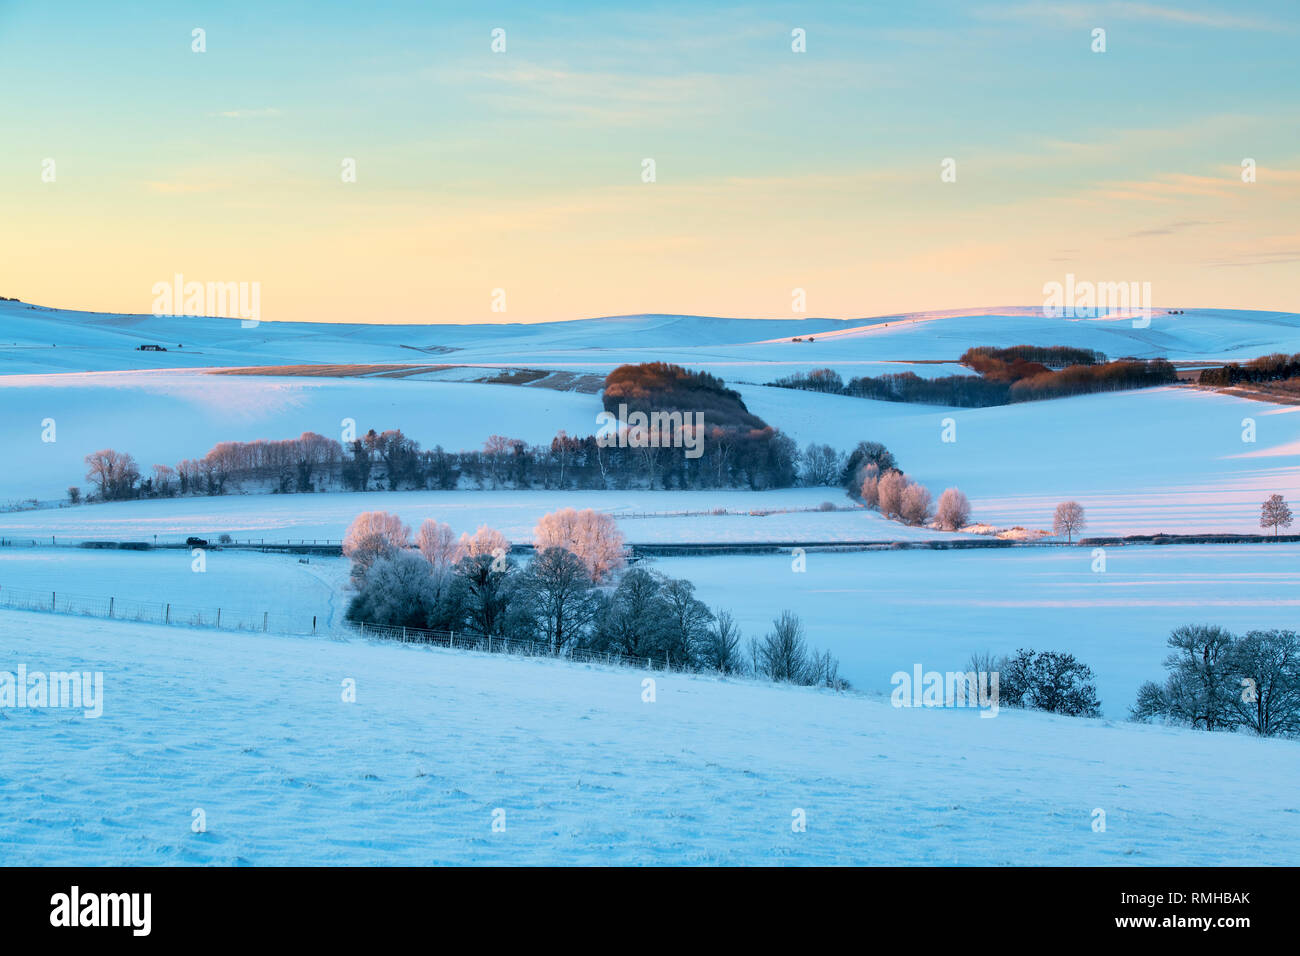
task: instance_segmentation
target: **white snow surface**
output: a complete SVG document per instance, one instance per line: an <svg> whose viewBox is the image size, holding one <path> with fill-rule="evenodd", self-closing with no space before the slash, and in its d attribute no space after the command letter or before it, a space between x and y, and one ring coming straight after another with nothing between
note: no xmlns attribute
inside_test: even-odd
<svg viewBox="0 0 1300 956"><path fill-rule="evenodd" d="M973 710L902 708L856 695L353 641L205 633L160 626L0 611L0 669L101 671L105 712L95 720L65 709L0 709L0 859L11 865L659 864L1258 865L1293 863L1300 852L1300 744L1008 711L984 720ZM341 700L344 679L355 681L356 703ZM643 702L643 679L655 680L655 703ZM205 813L206 832L191 832L194 810ZM1091 828L1098 807L1107 814L1104 833ZM792 831L796 810L806 814L807 832Z"/></svg>

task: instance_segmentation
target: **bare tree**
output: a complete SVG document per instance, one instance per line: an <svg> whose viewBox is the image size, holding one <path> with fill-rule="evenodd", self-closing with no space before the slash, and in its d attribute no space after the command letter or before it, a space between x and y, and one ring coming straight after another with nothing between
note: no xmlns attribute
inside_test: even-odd
<svg viewBox="0 0 1300 956"><path fill-rule="evenodd" d="M809 667L808 651L802 624L796 615L787 610L773 621L773 628L758 644L756 657L759 671L771 680L779 682L806 683Z"/></svg>
<svg viewBox="0 0 1300 956"><path fill-rule="evenodd" d="M570 551L584 563L592 580L599 583L624 565L624 537L612 516L590 509L578 510L571 508L564 508L543 516L534 529L534 542L538 551L556 547Z"/></svg>
<svg viewBox="0 0 1300 956"><path fill-rule="evenodd" d="M1066 532L1068 540L1072 544L1072 534L1086 528L1085 509L1077 502L1072 500L1058 504L1054 513L1053 526L1053 534L1058 535Z"/></svg>
<svg viewBox="0 0 1300 956"><path fill-rule="evenodd" d="M84 460L87 467L86 479L98 485L101 499L114 500L131 496L134 486L140 475L137 464L131 455L118 452L112 449L103 449L86 456Z"/></svg>
<svg viewBox="0 0 1300 956"><path fill-rule="evenodd" d="M964 493L955 487L946 489L940 497L937 509L937 521L941 529L952 531L957 531L969 524L971 511L970 504Z"/></svg>
<svg viewBox="0 0 1300 956"><path fill-rule="evenodd" d="M745 663L740 650L741 633L731 613L722 608L715 612L713 625L708 629L698 649L698 658L701 666L726 674L744 673Z"/></svg>
<svg viewBox="0 0 1300 956"><path fill-rule="evenodd" d="M1292 512L1281 494L1273 494L1262 504L1260 522L1262 528L1272 527L1276 538L1279 527L1289 527L1292 523Z"/></svg>
<svg viewBox="0 0 1300 956"><path fill-rule="evenodd" d="M343 554L353 561L353 574L361 578L368 572L378 558L409 547L410 530L398 516L383 511L371 511L359 514L347 530L342 547Z"/></svg>

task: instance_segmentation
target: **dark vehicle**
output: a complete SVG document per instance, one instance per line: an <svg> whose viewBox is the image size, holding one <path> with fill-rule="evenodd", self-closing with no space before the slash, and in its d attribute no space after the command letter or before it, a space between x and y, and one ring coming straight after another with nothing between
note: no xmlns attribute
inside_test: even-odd
<svg viewBox="0 0 1300 956"><path fill-rule="evenodd" d="M195 536L191 536L186 539L186 545L190 547L197 547L204 548L208 547L208 540Z"/></svg>
<svg viewBox="0 0 1300 956"><path fill-rule="evenodd" d="M141 351L149 351L164 352L168 350L166 348L156 344L145 344L137 346L136 350Z"/></svg>

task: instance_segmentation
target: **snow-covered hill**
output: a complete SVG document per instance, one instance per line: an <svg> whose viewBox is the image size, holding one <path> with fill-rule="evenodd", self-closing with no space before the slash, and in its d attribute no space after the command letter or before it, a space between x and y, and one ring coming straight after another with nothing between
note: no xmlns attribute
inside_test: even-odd
<svg viewBox="0 0 1300 956"><path fill-rule="evenodd" d="M747 319L673 315L620 316L535 324L405 325L262 322L248 329L237 319L82 313L0 301L0 374L352 362L517 365L603 371L625 362L666 360L715 371L727 378L763 382L799 369L828 366L847 374L875 374L898 369L878 363L954 360L968 347L979 345L1066 345L1098 349L1112 356L1167 357L1173 360L1241 359L1276 351L1300 352L1300 314L1243 310L1189 309L1177 315L1156 311L1147 328L1134 328L1130 318L1045 318L1040 307L1007 307L843 320L813 318ZM163 345L167 352L136 352L141 344Z"/></svg>
<svg viewBox="0 0 1300 956"><path fill-rule="evenodd" d="M973 710L894 709L886 701L817 691L365 643L195 632L157 626L0 611L0 669L103 671L103 716L93 720L69 710L1 709L0 821L5 863L34 865L165 864L958 864L1249 865L1293 863L1300 853L1300 744L1005 711L984 720ZM344 681L355 681L355 703L343 702ZM644 679L654 679L654 703L645 702ZM207 831L191 831L200 809ZM807 832L791 828L801 810Z"/></svg>

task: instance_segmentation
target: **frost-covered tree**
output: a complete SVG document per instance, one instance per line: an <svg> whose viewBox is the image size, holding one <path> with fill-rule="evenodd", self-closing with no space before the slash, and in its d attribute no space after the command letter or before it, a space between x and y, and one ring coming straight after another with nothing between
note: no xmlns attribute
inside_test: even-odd
<svg viewBox="0 0 1300 956"><path fill-rule="evenodd" d="M872 463L865 466L862 471L862 480L859 491L860 496L869 508L878 508L880 503L879 490L880 473L878 467Z"/></svg>
<svg viewBox="0 0 1300 956"><path fill-rule="evenodd" d="M1293 518L1291 510L1282 495L1274 494L1263 503L1261 508L1260 527L1265 528L1273 528L1276 537L1280 527L1290 527Z"/></svg>
<svg viewBox="0 0 1300 956"><path fill-rule="evenodd" d="M462 558L455 568L455 591L457 603L463 611L463 623L472 632L482 636L500 636L506 634L521 634L529 628L523 618L527 610L519 599L521 590L517 585L514 562L505 555L495 556L491 553L476 553Z"/></svg>
<svg viewBox="0 0 1300 956"><path fill-rule="evenodd" d="M950 531L956 531L966 526L970 523L971 510L969 501L963 492L954 487L946 489L940 497L937 508L936 517L939 528Z"/></svg>
<svg viewBox="0 0 1300 956"><path fill-rule="evenodd" d="M664 644L668 621L668 611L663 594L664 576L641 568L632 568L624 574L603 609L594 639L595 647L638 657L650 657Z"/></svg>
<svg viewBox="0 0 1300 956"><path fill-rule="evenodd" d="M804 486L827 486L836 484L843 470L844 464L843 456L828 445L823 444L809 443L802 453L800 460L799 479Z"/></svg>
<svg viewBox="0 0 1300 956"><path fill-rule="evenodd" d="M1288 735L1300 734L1300 636L1290 630L1250 631L1237 642L1232 651L1231 664L1235 694L1230 701L1235 722L1261 736Z"/></svg>
<svg viewBox="0 0 1300 956"><path fill-rule="evenodd" d="M553 653L563 651L566 647L580 642L599 608L587 567L574 553L559 547L549 547L537 554L529 564L523 582L523 589L532 603L532 609L543 638L549 642Z"/></svg>
<svg viewBox="0 0 1300 956"><path fill-rule="evenodd" d="M901 517L908 525L919 526L923 525L932 517L932 500L930 492L923 486L914 482L908 484L904 489L899 511Z"/></svg>
<svg viewBox="0 0 1300 956"><path fill-rule="evenodd" d="M1099 716L1101 704L1097 698L1093 671L1070 654L1053 651L1039 652L1023 648L999 662L999 701L1007 706L1026 707L1073 716Z"/></svg>
<svg viewBox="0 0 1300 956"><path fill-rule="evenodd" d="M131 455L118 452L111 448L97 451L85 456L84 461L87 467L86 479L99 486L99 497L104 500L115 500L132 497L136 483L140 477L139 467Z"/></svg>
<svg viewBox="0 0 1300 956"><path fill-rule="evenodd" d="M419 627L437 626L446 615L443 605L449 596L442 577L433 575L427 561L419 553L408 550L394 550L375 559L347 610L346 617L353 621L394 626Z"/></svg>
<svg viewBox="0 0 1300 956"><path fill-rule="evenodd" d="M695 597L693 583L683 579L670 579L663 585L662 592L666 614L666 627L659 647L656 647L656 656L666 656L670 664L681 667L691 667L697 662L699 647L705 640L713 620L713 614L704 603Z"/></svg>
<svg viewBox="0 0 1300 956"><path fill-rule="evenodd" d="M508 539L500 531L482 524L476 531L474 535L462 534L459 544L463 556L476 557L482 555L486 555L490 557L500 557L509 553L511 545Z"/></svg>
<svg viewBox="0 0 1300 956"><path fill-rule="evenodd" d="M1068 541L1072 544L1072 534L1086 528L1086 519L1084 507L1077 502L1072 500L1058 504L1054 513L1053 526L1053 533L1058 536L1063 533L1067 534Z"/></svg>
<svg viewBox="0 0 1300 956"><path fill-rule="evenodd" d="M1232 723L1234 702L1238 689L1233 670L1234 635L1221 627L1209 625L1190 625L1176 628L1168 638L1168 646L1175 651L1166 658L1165 666L1170 673L1164 691L1168 715L1176 720L1208 730L1224 729Z"/></svg>
<svg viewBox="0 0 1300 956"><path fill-rule="evenodd" d="M589 509L580 510L564 508L543 516L534 529L534 542L538 552L550 548L563 548L575 554L585 565L592 580L599 583L624 566L624 537L612 516Z"/></svg>
<svg viewBox="0 0 1300 956"><path fill-rule="evenodd" d="M882 515L891 518L896 518L901 516L903 504L903 497L908 485L908 479L902 472L895 470L884 473L878 483L878 507Z"/></svg>
<svg viewBox="0 0 1300 956"><path fill-rule="evenodd" d="M451 570L464 555L463 547L458 543L453 531L449 525L427 518L420 526L416 539L416 544L420 552L433 568L443 570Z"/></svg>
<svg viewBox="0 0 1300 956"><path fill-rule="evenodd" d="M378 558L409 547L410 541L410 530L397 515L381 511L362 512L350 525L344 537L342 548L343 554L353 562L353 575L364 576Z"/></svg>
<svg viewBox="0 0 1300 956"><path fill-rule="evenodd" d="M807 683L810 669L808 649L802 624L797 615L787 610L774 619L772 629L758 642L755 656L758 672L773 681L802 684Z"/></svg>
<svg viewBox="0 0 1300 956"><path fill-rule="evenodd" d="M701 667L727 674L739 674L745 671L745 664L741 649L741 632L731 613L723 609L718 609L714 614L713 623L707 630L698 646L698 660Z"/></svg>

